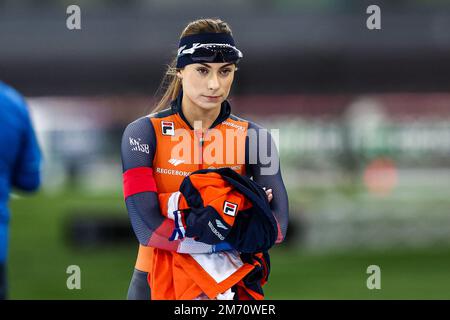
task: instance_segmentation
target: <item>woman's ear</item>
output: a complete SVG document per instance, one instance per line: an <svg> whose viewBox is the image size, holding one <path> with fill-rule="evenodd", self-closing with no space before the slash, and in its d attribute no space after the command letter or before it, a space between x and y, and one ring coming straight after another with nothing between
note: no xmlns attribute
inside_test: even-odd
<svg viewBox="0 0 450 320"><path fill-rule="evenodd" d="M181 81L182 77L181 70L178 70L176 74L176 75Z"/></svg>

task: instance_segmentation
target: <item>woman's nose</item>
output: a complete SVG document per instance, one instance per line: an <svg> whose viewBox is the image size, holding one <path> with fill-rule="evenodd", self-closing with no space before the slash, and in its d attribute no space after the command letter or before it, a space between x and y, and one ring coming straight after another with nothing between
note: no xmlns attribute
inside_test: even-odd
<svg viewBox="0 0 450 320"><path fill-rule="evenodd" d="M210 90L214 90L219 88L219 81L217 75L213 74L212 74L208 82L208 87Z"/></svg>

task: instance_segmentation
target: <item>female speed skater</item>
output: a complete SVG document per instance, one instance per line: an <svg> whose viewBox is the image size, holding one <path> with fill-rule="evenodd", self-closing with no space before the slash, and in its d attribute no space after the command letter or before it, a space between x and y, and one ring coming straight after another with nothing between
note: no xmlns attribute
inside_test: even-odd
<svg viewBox="0 0 450 320"><path fill-rule="evenodd" d="M167 70L163 84L168 84L161 99L151 114L140 118L129 124L124 131L121 146L124 195L130 221L139 243L138 254L128 293L128 299L263 299L263 294L260 288L267 280L270 264L266 253L245 254L237 249L262 241L256 238L266 231L249 230L258 223L253 221L235 232L238 217L245 215L244 211L259 203L268 207L276 231L273 243L281 243L285 238L288 222L288 197L282 178L278 152L274 141L268 130L251 121L240 118L232 113L228 98L238 64L244 54L237 48L229 25L219 19L199 19L188 24L181 34L177 55ZM245 185L251 189L255 184L262 187L264 201L245 193L233 193L236 189L226 183L225 178L239 186ZM180 208L192 206L195 201L200 201L200 209L185 216ZM212 169L231 168L216 174ZM248 233L248 238L241 237L240 232ZM260 227L270 233L270 227ZM200 169L202 174L194 175ZM209 211L205 214L206 203Z"/></svg>

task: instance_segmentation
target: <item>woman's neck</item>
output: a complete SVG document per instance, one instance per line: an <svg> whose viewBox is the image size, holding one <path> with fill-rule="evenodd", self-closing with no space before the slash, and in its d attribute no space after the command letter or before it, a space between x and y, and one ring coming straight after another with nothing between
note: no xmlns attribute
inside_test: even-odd
<svg viewBox="0 0 450 320"><path fill-rule="evenodd" d="M193 128L198 129L194 127L194 122L201 121L201 125L203 130L210 128L214 121L216 120L220 113L221 107L216 108L209 110L205 110L201 108L196 105L188 98L183 94L183 97L181 105L182 110L183 114L188 122L190 123Z"/></svg>

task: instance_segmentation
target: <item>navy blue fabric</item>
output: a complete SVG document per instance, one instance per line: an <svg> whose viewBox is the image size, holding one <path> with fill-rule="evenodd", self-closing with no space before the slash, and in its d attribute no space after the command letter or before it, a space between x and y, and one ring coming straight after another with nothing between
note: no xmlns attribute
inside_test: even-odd
<svg viewBox="0 0 450 320"><path fill-rule="evenodd" d="M265 192L259 184L247 177L241 175L229 168L217 169L224 179L232 185L249 200L253 203L253 208L238 212L235 223L231 231L226 240L228 242L239 251L245 253L249 253L262 252L268 250L274 245L277 238L278 230L277 223L273 214Z"/></svg>
<svg viewBox="0 0 450 320"><path fill-rule="evenodd" d="M196 43L204 44L209 43L214 43L227 44L235 46L235 42L233 38L230 34L224 33L199 33L201 34L196 34L183 37L180 39L178 49L182 48L184 45L186 49L190 48ZM182 68L188 64L197 63L196 61L193 61L190 54L185 55L177 57L177 63L176 68ZM214 61L217 62L223 62L221 61Z"/></svg>
<svg viewBox="0 0 450 320"><path fill-rule="evenodd" d="M256 260L261 265L256 265L254 269L243 278L244 286L249 289L262 295L264 295L263 289L261 284L263 280L268 281L270 270L270 259L269 255L266 250L263 254L263 260L254 254L243 253L240 256L243 262L251 264ZM264 267L267 269L267 273L265 276ZM240 297L238 296L235 298L240 299Z"/></svg>
<svg viewBox="0 0 450 320"><path fill-rule="evenodd" d="M151 300L151 290L149 286L147 281L148 273L135 269L134 270L127 294L127 300Z"/></svg>
<svg viewBox="0 0 450 320"><path fill-rule="evenodd" d="M131 168L146 167L152 167L152 163L156 147L156 137L152 123L147 117L141 117L128 125L124 131L121 144L122 168L124 173ZM158 196L156 192L144 192L130 196L126 200L126 205L132 227L137 238L141 245L147 245L153 233L163 222L164 218L160 213L160 208L158 200ZM137 141L141 144L148 146L148 155L147 153L134 150L132 144L130 144L130 139Z"/></svg>
<svg viewBox="0 0 450 320"><path fill-rule="evenodd" d="M179 42L179 48L185 45L189 49L195 43L220 43L229 44L235 47L235 42L233 38L230 34L224 33L198 33L200 34L195 34L182 37Z"/></svg>
<svg viewBox="0 0 450 320"><path fill-rule="evenodd" d="M231 226L227 224L212 206L207 206L203 208L192 208L186 217L186 236L208 244L218 244L224 240L231 230ZM218 221L220 221L221 227L218 226Z"/></svg>
<svg viewBox="0 0 450 320"><path fill-rule="evenodd" d="M6 300L7 298L7 283L6 270L6 266L4 263L0 263L0 300Z"/></svg>
<svg viewBox="0 0 450 320"><path fill-rule="evenodd" d="M273 138L268 130L253 122L248 121L248 131L257 132L256 139L250 139L247 135L245 153L246 175L258 184L268 189L272 189L273 198L270 204L273 214L278 222L281 234L281 239L285 238L287 232L289 217L289 204L287 191L282 177L280 160L277 148ZM268 155L278 163L278 168L275 173L268 174L263 171L277 164L272 161L267 162L267 160L260 157L266 152L261 152L261 148L264 148L264 143L266 143L266 151ZM256 159L256 163L253 162L249 159ZM238 117L234 116L237 120L241 120ZM266 141L263 140L267 135Z"/></svg>

